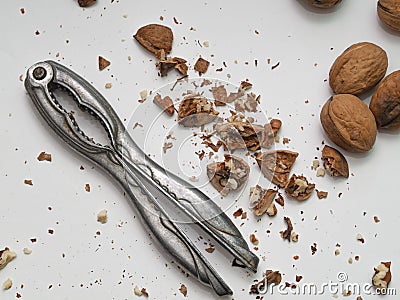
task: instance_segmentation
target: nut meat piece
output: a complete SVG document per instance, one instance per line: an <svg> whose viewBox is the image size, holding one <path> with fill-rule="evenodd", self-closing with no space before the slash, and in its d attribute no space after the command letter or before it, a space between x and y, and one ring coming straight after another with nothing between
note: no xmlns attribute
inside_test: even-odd
<svg viewBox="0 0 400 300"><path fill-rule="evenodd" d="M248 164L242 159L233 155L225 154L225 158L224 162L217 162L207 165L207 175L211 183L217 191L221 193L222 196L226 196L231 190L241 190L244 186L248 179L250 171Z"/></svg>
<svg viewBox="0 0 400 300"><path fill-rule="evenodd" d="M374 287L377 288L384 289L388 288L388 286L391 280L391 273L390 269L391 265L391 262L382 262L375 268L374 269L375 273L372 278L372 282Z"/></svg>
<svg viewBox="0 0 400 300"><path fill-rule="evenodd" d="M229 123L221 124L217 124L215 128L216 132L221 138L227 149L231 150L240 149L247 149L251 151L255 151L260 149L262 147L266 148L271 146L274 142L274 135L269 124L264 126L253 124L246 122L235 121Z"/></svg>
<svg viewBox="0 0 400 300"><path fill-rule="evenodd" d="M306 2L313 6L318 8L322 8L326 9L331 8L335 6L340 3L341 3L342 0L305 0L305 2Z"/></svg>
<svg viewBox="0 0 400 300"><path fill-rule="evenodd" d="M383 24L384 24L388 27L393 30L400 31L400 2L397 0L379 0L377 6L377 12L379 17Z"/></svg>
<svg viewBox="0 0 400 300"><path fill-rule="evenodd" d="M383 79L381 83L378 86L375 92L372 97L370 104L370 109L375 117L378 128L393 130L398 130L400 127L400 70L392 73ZM400 2L399 7L400 9Z"/></svg>
<svg viewBox="0 0 400 300"><path fill-rule="evenodd" d="M173 36L172 30L168 27L162 25L156 24L150 24L140 28L134 36L134 37L144 48L153 53L156 57L160 58L161 54L161 50L164 50L167 54L171 52L172 48Z"/></svg>
<svg viewBox="0 0 400 300"><path fill-rule="evenodd" d="M273 183L282 188L287 185L291 169L298 155L298 153L287 150L278 150L274 151L261 153L263 152L256 153L255 157L258 164L264 176Z"/></svg>
<svg viewBox="0 0 400 300"><path fill-rule="evenodd" d="M286 222L287 228L283 231L280 232L282 239L287 240L290 242L291 241L293 226L290 218L288 217L284 217L284 221Z"/></svg>
<svg viewBox="0 0 400 300"><path fill-rule="evenodd" d="M365 152L370 150L373 146L375 142L377 130L374 116L366 104L357 97L349 94L340 94L332 97L326 102L321 111L320 117L323 128L330 139L337 145L350 152Z"/></svg>
<svg viewBox="0 0 400 300"><path fill-rule="evenodd" d="M345 157L337 150L333 148L326 145L323 149L322 152L322 159L324 162L324 167L327 172L332 176L339 177L337 176L342 176L346 178L350 177L349 176L349 170L347 161Z"/></svg>
<svg viewBox="0 0 400 300"><path fill-rule="evenodd" d="M78 0L78 3L80 7L88 7L92 5L97 1L95 0Z"/></svg>
<svg viewBox="0 0 400 300"><path fill-rule="evenodd" d="M333 91L337 94L352 94L356 95L364 92L376 85L385 75L388 65L388 58L385 51L375 44L367 42L363 42L352 45L348 48L336 59L331 68L329 74L329 83Z"/></svg>
<svg viewBox="0 0 400 300"><path fill-rule="evenodd" d="M10 249L6 247L4 250L0 250L0 270L4 268L8 263L16 257L16 253L12 251L8 250Z"/></svg>
<svg viewBox="0 0 400 300"><path fill-rule="evenodd" d="M308 199L311 195L315 187L315 184L309 183L307 179L303 176L302 175L298 176L294 174L293 174L285 188L285 192L290 196L300 201L302 201Z"/></svg>
<svg viewBox="0 0 400 300"><path fill-rule="evenodd" d="M209 61L206 60L200 57L196 62L194 66L194 70L198 72L200 76L206 72L209 66Z"/></svg>
<svg viewBox="0 0 400 300"><path fill-rule="evenodd" d="M212 103L208 101L205 97L197 96L192 95L185 98L180 104L178 111L178 122L184 126L189 127L196 127L207 124L215 120L218 114L218 112L214 110Z"/></svg>
<svg viewBox="0 0 400 300"><path fill-rule="evenodd" d="M270 189L266 190L263 189L258 185L250 188L250 205L253 209L253 211L256 216L260 216L266 213L270 216L276 215L277 210L275 204L272 204L278 191Z"/></svg>
<svg viewBox="0 0 400 300"><path fill-rule="evenodd" d="M172 116L174 113L174 105L172 99L168 96L162 98L160 94L156 94L154 98L153 99L153 103L154 103L164 110L167 113Z"/></svg>

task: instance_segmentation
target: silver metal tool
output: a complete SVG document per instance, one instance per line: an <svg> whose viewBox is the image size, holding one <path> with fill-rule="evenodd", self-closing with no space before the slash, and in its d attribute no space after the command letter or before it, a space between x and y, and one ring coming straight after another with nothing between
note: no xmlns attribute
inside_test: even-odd
<svg viewBox="0 0 400 300"><path fill-rule="evenodd" d="M173 204L176 214L197 225L206 232L233 255L244 266L256 273L259 258L250 251L248 246L239 231L226 214L210 199L202 192L175 175L165 170L145 155L130 137L118 116L103 96L87 81L69 69L53 61L38 62L28 69L25 84L26 89L38 111L52 129L68 144L75 150L100 166L121 185L139 214L143 222L155 238L174 258L181 265L195 277L203 283L212 287L218 295L232 294L232 291L186 234L181 225L166 207L166 203ZM59 88L66 89L81 108L93 115L101 122L109 137L109 145L103 145L93 142L79 127L72 113L68 112L58 103L52 91Z"/></svg>

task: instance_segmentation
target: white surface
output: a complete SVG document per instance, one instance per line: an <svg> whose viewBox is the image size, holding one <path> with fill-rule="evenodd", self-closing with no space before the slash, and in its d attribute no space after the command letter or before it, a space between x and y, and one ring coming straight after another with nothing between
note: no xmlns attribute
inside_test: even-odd
<svg viewBox="0 0 400 300"><path fill-rule="evenodd" d="M139 27L151 23L160 23L171 27L175 36L172 54L186 58L192 67L199 54L212 62L206 76L227 80L235 85L247 77L254 85L253 92L262 95L262 105L269 115L283 120L280 136L291 138L290 144L276 147L293 149L301 153L294 168L294 173L303 173L316 183L318 189L330 191L328 199L319 200L314 196L302 204L286 198L285 209L278 207L278 215L272 220L265 216L258 223L247 207L247 190L227 212L229 216L240 206L248 212L248 218L240 228L246 239L254 231L261 242L257 254L261 258L258 274L250 274L241 269L230 267L231 257L219 251L207 255L234 291L234 299L256 299L247 293L254 278L259 280L266 269L280 270L284 274L283 281L294 282L296 275L303 275L302 283L337 282L337 272L346 272L350 283L369 283L375 266L381 261L392 261L392 287L399 288L398 255L400 249L395 229L400 220L398 197L398 157L400 143L398 134L379 134L374 149L365 156L346 153L353 176L346 180L316 177L310 169L314 157L320 157L321 142L326 139L320 126L319 113L321 106L331 93L326 79L332 62L347 46L360 41L374 41L386 50L389 58L389 73L400 68L400 49L399 36L382 28L376 17L376 1L345 0L337 10L329 13L311 10L297 1L234 2L230 1L101 1L89 9L81 9L75 1L5 1L2 5L0 24L2 32L0 51L2 64L0 94L2 106L0 119L1 157L0 248L7 246L19 256L0 272L0 282L12 277L14 285L10 290L0 292L0 299L15 299L18 292L26 299L134 299L133 286L146 287L151 299L178 299L183 297L178 290L182 282L188 287L188 299L214 298L213 292L180 272L160 250L155 248L117 186L100 171L68 148L55 137L34 110L19 78L29 66L40 60L54 59L71 67L90 81L100 90L127 124L138 103L139 93L142 89L155 90L180 76L172 73L166 78L158 78L154 58L133 40L132 36ZM290 216L300 237L299 242L289 244L280 238L279 231L284 229L283 216ZM102 55L112 62L109 68L99 73L97 67L97 55ZM103 225L96 221L97 212L105 208L109 213L109 222ZM42 150L51 153L53 158L51 163L37 161L36 157ZM359 232L365 237L364 245L355 239ZM311 255L310 246L317 242L317 254ZM24 246L33 249L32 255L23 255ZM23 185L24 179L33 179L34 186ZM348 259L359 254L360 260L349 264ZM337 243L341 244L339 257L334 255ZM198 42L209 41L210 47L200 47ZM91 193L85 192L85 183L91 183ZM108 81L114 85L108 91L103 87ZM270 300L286 296L265 295ZM372 220L375 214L382 221L377 224ZM209 247L201 242L195 243L201 248ZM328 292L319 298L332 298ZM25 15L20 14L20 7L25 7ZM287 297L301 300L307 296ZM293 260L293 255L300 255L300 260ZM48 234L48 229L54 229L54 235ZM31 243L30 238L37 238L37 243ZM198 159L193 153L188 152L191 158ZM369 300L378 296L362 296ZM173 17L183 24L174 24ZM260 182L265 186L267 182L263 177ZM271 69L279 61L279 68ZM191 68L189 76L196 76ZM224 72L215 72L221 66ZM242 220L233 220L239 226ZM226 200L216 200L220 205Z"/></svg>

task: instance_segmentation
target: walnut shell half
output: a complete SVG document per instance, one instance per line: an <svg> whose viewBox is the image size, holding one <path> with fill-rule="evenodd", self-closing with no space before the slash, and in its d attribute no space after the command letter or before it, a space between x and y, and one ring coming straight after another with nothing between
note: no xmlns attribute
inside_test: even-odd
<svg viewBox="0 0 400 300"><path fill-rule="evenodd" d="M349 170L347 161L345 157L337 150L329 146L324 146L323 150L322 151L322 159L324 162L324 167L327 172L332 176L338 177L341 176L348 178L349 176Z"/></svg>
<svg viewBox="0 0 400 300"><path fill-rule="evenodd" d="M388 59L385 51L375 44L367 42L361 42L348 47L334 62L329 73L329 83L333 91L337 94L345 93L357 95L363 93L377 84L385 75L388 65Z"/></svg>
<svg viewBox="0 0 400 300"><path fill-rule="evenodd" d="M179 107L178 112L178 122L182 125L188 127L196 127L204 125L209 123L215 120L218 114L219 113L213 109L213 104L204 97L191 95L182 100Z"/></svg>
<svg viewBox="0 0 400 300"><path fill-rule="evenodd" d="M379 0L377 4L377 12L378 16L382 23L391 29L396 31L400 31L400 1L396 0Z"/></svg>
<svg viewBox="0 0 400 300"><path fill-rule="evenodd" d="M365 103L356 96L348 94L340 94L332 97L326 102L321 111L320 118L323 128L330 139L337 145L350 152L365 152L370 150L373 146L375 142L377 130L374 116Z"/></svg>
<svg viewBox="0 0 400 300"><path fill-rule="evenodd" d="M379 84L377 89L372 97L370 104L370 109L375 117L378 128L396 130L400 128L400 71L395 71L389 75Z"/></svg>
<svg viewBox="0 0 400 300"><path fill-rule="evenodd" d="M166 54L170 53L172 49L173 37L173 33L170 28L163 25L155 24L149 24L138 29L134 37L144 48L153 53L156 57L160 58L162 49Z"/></svg>
<svg viewBox="0 0 400 300"><path fill-rule="evenodd" d="M326 9L331 8L335 6L340 3L341 3L342 0L306 0L304 1L311 5L318 8L322 8Z"/></svg>

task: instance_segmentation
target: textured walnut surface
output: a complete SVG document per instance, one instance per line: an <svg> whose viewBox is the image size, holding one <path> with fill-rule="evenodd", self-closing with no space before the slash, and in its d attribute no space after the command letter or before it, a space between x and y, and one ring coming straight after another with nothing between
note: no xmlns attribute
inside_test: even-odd
<svg viewBox="0 0 400 300"><path fill-rule="evenodd" d="M377 6L377 11L379 18L382 22L384 24L388 27L393 30L400 31L400 1L396 0L379 0Z"/></svg>

